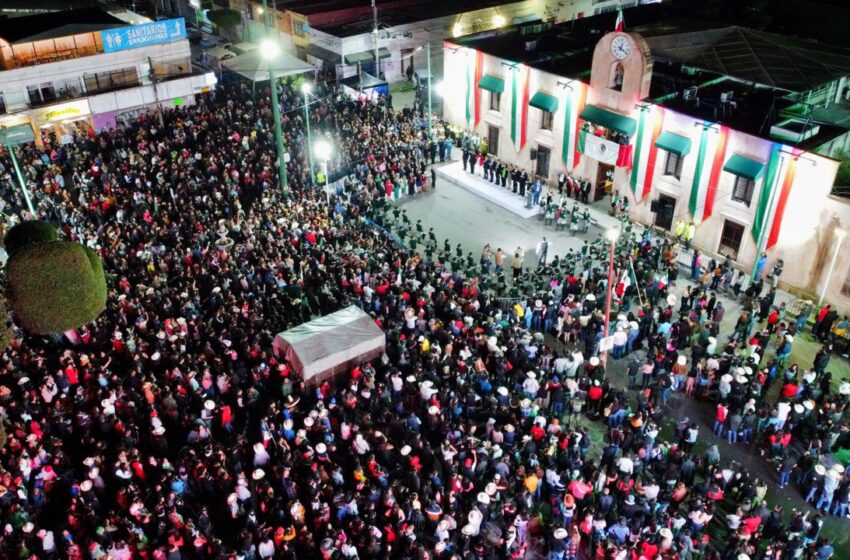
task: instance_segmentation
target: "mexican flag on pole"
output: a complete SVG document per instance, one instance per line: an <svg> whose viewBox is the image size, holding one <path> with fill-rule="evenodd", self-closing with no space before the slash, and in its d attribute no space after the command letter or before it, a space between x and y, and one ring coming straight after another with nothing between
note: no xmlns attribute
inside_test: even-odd
<svg viewBox="0 0 850 560"><path fill-rule="evenodd" d="M524 148L527 137L527 129L529 94L529 84L530 66L519 65L513 68L512 75L511 114L511 137L518 152Z"/></svg>
<svg viewBox="0 0 850 560"><path fill-rule="evenodd" d="M615 27L614 32L624 32L624 21L623 17L622 8L618 8L616 21L615 22Z"/></svg>
<svg viewBox="0 0 850 560"><path fill-rule="evenodd" d="M657 106L649 106L640 112L636 139L635 143L634 164L631 171L630 182L631 188L636 200L642 200L651 190L658 150L655 143L662 131L663 123L664 109Z"/></svg>
<svg viewBox="0 0 850 560"><path fill-rule="evenodd" d="M768 237L765 246L765 250L772 248L778 240L786 206L796 175L797 160L793 157L782 158L782 144L774 143L772 149L765 176L760 192L752 229L753 237L757 245L762 234L766 229ZM780 189L773 197L771 202L771 194L774 189ZM795 155L799 154L800 150L795 149L791 152Z"/></svg>
<svg viewBox="0 0 850 560"><path fill-rule="evenodd" d="M568 171L571 173L580 162L581 153L579 150L578 142L580 130L580 125L578 116L583 109L586 101L587 89L586 85L578 81L574 81L570 84L572 90L566 89L564 133L562 145L562 158Z"/></svg>
<svg viewBox="0 0 850 560"><path fill-rule="evenodd" d="M481 94L478 85L481 79L483 71L483 52L469 49L467 53L466 86L466 122L470 128L476 127L480 121L480 106Z"/></svg>
<svg viewBox="0 0 850 560"><path fill-rule="evenodd" d="M713 211L713 206L722 169L725 162L729 136L729 128L725 126L716 127L704 125L700 138L696 164L689 202L689 210L694 220L697 225L709 218Z"/></svg>

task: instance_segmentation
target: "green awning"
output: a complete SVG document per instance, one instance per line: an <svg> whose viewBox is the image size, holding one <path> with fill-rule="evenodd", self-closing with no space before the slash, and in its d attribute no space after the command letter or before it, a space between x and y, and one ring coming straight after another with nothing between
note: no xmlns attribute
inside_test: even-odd
<svg viewBox="0 0 850 560"><path fill-rule="evenodd" d="M737 154L733 154L727 161L724 166L723 170L736 175L755 181L760 177L764 170L765 166L765 162L756 160Z"/></svg>
<svg viewBox="0 0 850 560"><path fill-rule="evenodd" d="M536 108L553 113L557 112L558 106L558 102L557 98L541 91L539 91L534 94L529 102L529 105Z"/></svg>
<svg viewBox="0 0 850 560"><path fill-rule="evenodd" d="M669 152L675 153L683 157L689 153L691 146L691 140L683 136L667 131L661 133L655 143L656 146Z"/></svg>
<svg viewBox="0 0 850 560"><path fill-rule="evenodd" d="M344 57L346 64L353 65L361 63L374 61L374 50L369 50L345 55ZM389 58L391 55L390 51L385 47L380 47L378 53L379 59Z"/></svg>
<svg viewBox="0 0 850 560"><path fill-rule="evenodd" d="M494 93L503 93L505 85L503 79L493 75L486 74L479 80L478 87Z"/></svg>
<svg viewBox="0 0 850 560"><path fill-rule="evenodd" d="M629 117L592 104L587 104L580 114L580 118L600 126L628 135L634 134L636 127L636 121Z"/></svg>
<svg viewBox="0 0 850 560"><path fill-rule="evenodd" d="M342 57L337 53L324 48L315 44L308 44L305 49L306 53L317 58L334 65L339 65L342 61Z"/></svg>
<svg viewBox="0 0 850 560"><path fill-rule="evenodd" d="M34 141L35 137L32 128L29 124L20 124L0 129L0 143L8 145L17 145Z"/></svg>

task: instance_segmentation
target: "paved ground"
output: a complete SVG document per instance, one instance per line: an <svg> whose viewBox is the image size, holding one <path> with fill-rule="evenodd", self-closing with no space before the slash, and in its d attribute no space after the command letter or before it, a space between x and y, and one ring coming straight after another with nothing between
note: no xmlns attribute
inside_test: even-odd
<svg viewBox="0 0 850 560"><path fill-rule="evenodd" d="M400 202L413 223L420 218L426 230L433 227L438 239L438 246L442 247L444 238L449 238L452 248L459 242L477 258L485 243L508 250L520 245L526 252L526 266L537 266L533 250L544 234L552 243L551 258L557 253L563 254L568 248L578 249L585 239L594 239L603 233L600 228L591 228L587 234L571 235L567 232L555 232L553 227L544 226L541 218L523 219L460 188L446 183L438 184L435 192L426 193ZM714 404L698 402L681 394L673 394L667 404L668 422L663 428L662 435L672 434L672 424L686 415L700 422L700 444L696 447L700 451L712 444L718 444L723 460L735 460L744 465L758 476L772 484L768 494L770 502L781 504L786 511L796 508L811 509L803 501L799 490L792 486L780 490L775 485L777 478L776 468L759 456L757 446L742 444L729 445L712 435ZM850 533L845 520L830 517L826 521L823 534L834 540L837 558L850 558ZM806 334L797 337L788 364L797 363L804 369L811 367L813 358L820 345ZM720 332L731 333L741 309L740 303L726 296L720 296L727 310ZM625 367L628 360L609 360L609 374L616 385L625 386ZM829 366L836 380L850 376L848 361L834 355ZM607 224L612 219L603 213L605 201L590 209L595 218ZM594 425L594 439L602 439L604 428L598 423ZM764 358L768 358L775 352L772 348ZM678 289L683 289L682 274ZM774 383L773 391L778 391L778 384Z"/></svg>

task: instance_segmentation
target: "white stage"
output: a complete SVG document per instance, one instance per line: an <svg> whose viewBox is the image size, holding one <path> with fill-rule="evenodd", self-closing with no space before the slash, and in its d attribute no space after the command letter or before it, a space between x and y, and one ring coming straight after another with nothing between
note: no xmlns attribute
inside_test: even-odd
<svg viewBox="0 0 850 560"><path fill-rule="evenodd" d="M463 163L459 161L435 168L438 176L438 190L445 187L440 186L441 179L471 192L480 197L525 219L538 215L541 211L538 205L531 209L525 208L523 197L513 193L508 187L507 189L485 180L481 174L482 170L481 166L476 166L476 174L473 175L463 170Z"/></svg>

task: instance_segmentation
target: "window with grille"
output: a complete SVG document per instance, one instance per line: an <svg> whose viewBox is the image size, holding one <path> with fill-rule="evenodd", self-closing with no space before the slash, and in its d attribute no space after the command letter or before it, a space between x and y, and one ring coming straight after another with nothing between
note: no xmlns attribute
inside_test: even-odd
<svg viewBox="0 0 850 560"><path fill-rule="evenodd" d="M495 111L500 111L500 105L501 93L495 92L490 92L490 100L489 109Z"/></svg>
<svg viewBox="0 0 850 560"><path fill-rule="evenodd" d="M684 158L678 154L673 152L668 152L665 168L665 175L674 176L677 180L681 179L682 167Z"/></svg>
<svg viewBox="0 0 850 560"><path fill-rule="evenodd" d="M541 120L540 129L545 130L552 130L554 114L549 111L541 110Z"/></svg>
<svg viewBox="0 0 850 560"><path fill-rule="evenodd" d="M736 176L735 182L732 194L732 200L750 206L754 192L755 183L753 180L740 176Z"/></svg>

